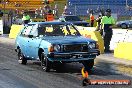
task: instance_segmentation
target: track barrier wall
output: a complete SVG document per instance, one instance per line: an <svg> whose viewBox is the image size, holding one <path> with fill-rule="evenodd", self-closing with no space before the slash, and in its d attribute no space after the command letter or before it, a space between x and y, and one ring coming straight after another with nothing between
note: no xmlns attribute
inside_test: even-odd
<svg viewBox="0 0 132 88"><path fill-rule="evenodd" d="M0 35L4 34L3 33L3 22L4 21L0 20Z"/></svg>
<svg viewBox="0 0 132 88"><path fill-rule="evenodd" d="M9 38L15 39L20 31L22 29L23 25L12 25L11 28L9 36Z"/></svg>
<svg viewBox="0 0 132 88"><path fill-rule="evenodd" d="M119 41L119 43L117 43L117 45L115 49L114 50L114 57L125 59L130 60L132 60L132 52L131 54L132 50L132 30L127 30L125 37L124 37L123 41Z"/></svg>
<svg viewBox="0 0 132 88"><path fill-rule="evenodd" d="M113 33L112 38L110 44L110 50L114 50L115 48L116 46L117 48L117 43L122 42L123 42L127 34L128 30L118 29L113 29Z"/></svg>
<svg viewBox="0 0 132 88"><path fill-rule="evenodd" d="M132 60L132 42L121 42L117 44L117 46L114 51L114 57L125 59L130 60Z"/></svg>

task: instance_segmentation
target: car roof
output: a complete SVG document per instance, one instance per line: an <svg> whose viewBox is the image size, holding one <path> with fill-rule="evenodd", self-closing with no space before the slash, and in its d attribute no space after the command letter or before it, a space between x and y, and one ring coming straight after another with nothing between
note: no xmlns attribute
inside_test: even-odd
<svg viewBox="0 0 132 88"><path fill-rule="evenodd" d="M116 22L121 22L132 21L132 20L124 20L120 21L118 21Z"/></svg>
<svg viewBox="0 0 132 88"><path fill-rule="evenodd" d="M77 16L75 15L62 15L63 17L72 16Z"/></svg>
<svg viewBox="0 0 132 88"><path fill-rule="evenodd" d="M45 22L32 22L27 24L31 25L29 24L33 25L34 24L40 24L38 25L46 24L44 25L49 24L72 24L70 22L66 22L56 21L49 21Z"/></svg>

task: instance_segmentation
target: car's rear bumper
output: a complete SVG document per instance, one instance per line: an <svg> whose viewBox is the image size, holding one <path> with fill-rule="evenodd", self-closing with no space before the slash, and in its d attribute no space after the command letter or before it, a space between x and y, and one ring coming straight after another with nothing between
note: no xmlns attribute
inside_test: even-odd
<svg viewBox="0 0 132 88"><path fill-rule="evenodd" d="M99 50L92 50L88 52L73 52L67 53L63 53L59 52L61 53L54 52L50 53L47 55L50 61L66 61L70 62L71 60L71 62L82 61L96 58L96 56L100 54Z"/></svg>

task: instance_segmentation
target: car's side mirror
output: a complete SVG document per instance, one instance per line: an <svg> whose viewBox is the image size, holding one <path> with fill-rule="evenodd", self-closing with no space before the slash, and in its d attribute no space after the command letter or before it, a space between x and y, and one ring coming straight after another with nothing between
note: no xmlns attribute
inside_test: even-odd
<svg viewBox="0 0 132 88"><path fill-rule="evenodd" d="M33 38L33 35L28 35L29 38Z"/></svg>

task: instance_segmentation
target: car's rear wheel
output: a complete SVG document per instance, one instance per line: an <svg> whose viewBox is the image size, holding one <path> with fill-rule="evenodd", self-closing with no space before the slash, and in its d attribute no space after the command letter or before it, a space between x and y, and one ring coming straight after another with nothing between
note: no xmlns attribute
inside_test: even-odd
<svg viewBox="0 0 132 88"><path fill-rule="evenodd" d="M83 61L82 63L84 66L86 71L89 71L93 68L94 64L94 59L90 59L92 60Z"/></svg>
<svg viewBox="0 0 132 88"><path fill-rule="evenodd" d="M44 71L49 72L51 67L51 63L42 51L41 56L41 66Z"/></svg>
<svg viewBox="0 0 132 88"><path fill-rule="evenodd" d="M122 24L121 27L122 29L126 29L127 28L127 24Z"/></svg>
<svg viewBox="0 0 132 88"><path fill-rule="evenodd" d="M21 65L22 64L26 65L27 63L27 59L26 59L21 51L21 49L18 49L18 61Z"/></svg>

